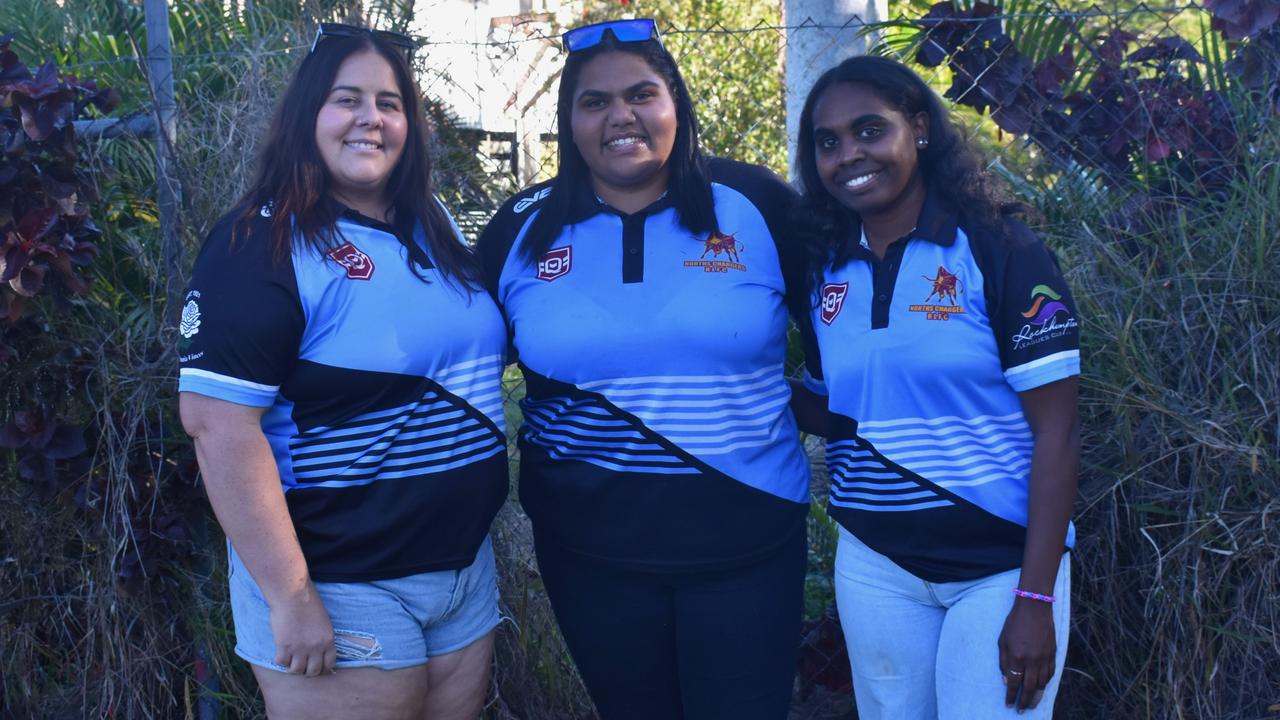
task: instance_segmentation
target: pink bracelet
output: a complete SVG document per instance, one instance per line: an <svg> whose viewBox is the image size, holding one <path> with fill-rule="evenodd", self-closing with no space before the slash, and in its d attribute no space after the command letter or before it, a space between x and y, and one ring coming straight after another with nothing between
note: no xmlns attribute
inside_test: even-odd
<svg viewBox="0 0 1280 720"><path fill-rule="evenodd" d="M1057 597L1050 595L1046 595L1023 590L1015 587L1012 591L1016 596L1048 603L1056 602Z"/></svg>

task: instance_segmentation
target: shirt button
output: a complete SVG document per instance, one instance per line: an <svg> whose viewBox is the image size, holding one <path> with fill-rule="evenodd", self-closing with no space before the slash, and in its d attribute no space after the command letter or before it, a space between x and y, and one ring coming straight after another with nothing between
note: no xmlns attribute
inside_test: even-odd
<svg viewBox="0 0 1280 720"><path fill-rule="evenodd" d="M887 302L887 295L882 293L877 296L877 300L882 303Z"/></svg>
<svg viewBox="0 0 1280 720"><path fill-rule="evenodd" d="M628 249L628 254L632 255L636 255L638 252L638 248L633 247Z"/></svg>

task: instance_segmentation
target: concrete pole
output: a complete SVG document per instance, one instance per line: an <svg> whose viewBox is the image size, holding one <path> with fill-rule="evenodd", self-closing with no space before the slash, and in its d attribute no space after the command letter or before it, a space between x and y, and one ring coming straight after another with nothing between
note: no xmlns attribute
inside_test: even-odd
<svg viewBox="0 0 1280 720"><path fill-rule="evenodd" d="M888 18L888 0L785 0L784 9L786 32L786 72L785 76L789 172L793 175L799 119L807 93L819 74L846 58L867 53L867 40L857 36L863 25L884 21Z"/></svg>

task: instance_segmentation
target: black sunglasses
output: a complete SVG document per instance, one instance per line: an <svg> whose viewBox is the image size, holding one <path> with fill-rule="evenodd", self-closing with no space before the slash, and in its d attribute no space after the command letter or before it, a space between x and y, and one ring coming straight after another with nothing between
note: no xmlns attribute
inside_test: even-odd
<svg viewBox="0 0 1280 720"><path fill-rule="evenodd" d="M309 52L314 52L321 40L326 37L354 37L364 35L370 35L398 48L405 50L410 58L417 48L417 43L410 36L393 31L377 30L351 25L339 23L320 23L317 33Z"/></svg>
<svg viewBox="0 0 1280 720"><path fill-rule="evenodd" d="M603 22L572 29L562 35L565 48L570 53L596 46L603 40L606 32L611 32L618 42L645 42L651 40L661 43L655 20L646 18Z"/></svg>

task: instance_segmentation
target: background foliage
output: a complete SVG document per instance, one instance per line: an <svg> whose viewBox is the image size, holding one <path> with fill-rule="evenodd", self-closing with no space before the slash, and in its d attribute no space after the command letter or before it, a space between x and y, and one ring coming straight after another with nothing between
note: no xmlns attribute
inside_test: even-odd
<svg viewBox="0 0 1280 720"><path fill-rule="evenodd" d="M878 50L908 59L951 100L1002 176L1042 215L1041 230L1064 262L1084 316L1084 448L1072 641L1057 714L1069 718L1262 718L1280 698L1280 536L1275 478L1280 477L1280 252L1275 231L1280 193L1280 4L1273 0L1206 0L1204 8L1150 9L1134 1L1096 7L1021 0L894 3L895 21L877 28ZM246 667L232 656L219 536L201 496L189 446L174 421L175 362L155 198L154 149L147 139L78 140L68 119L147 112L151 98L138 51L146 46L140 5L119 0L3 0L0 31L16 33L0 55L0 361L5 368L0 431L0 489L0 715L20 717L253 717L262 712ZM171 4L187 256L209 226L238 197L272 106L316 19L363 19L385 27L406 27L413 5L395 0L366 4L362 18L348 0L180 0ZM731 0L588 4L585 19L654 13L699 102L705 144L714 152L785 170L779 5ZM513 501L495 526L506 614L488 717L589 718L592 712L554 626L531 554L527 523ZM815 502L804 658L794 717L850 717L841 639L829 614L830 523ZM515 183L481 160L477 133L457 126L449 109L432 103L441 178L450 203L481 214L503 200ZM512 375L509 396L523 392Z"/></svg>

